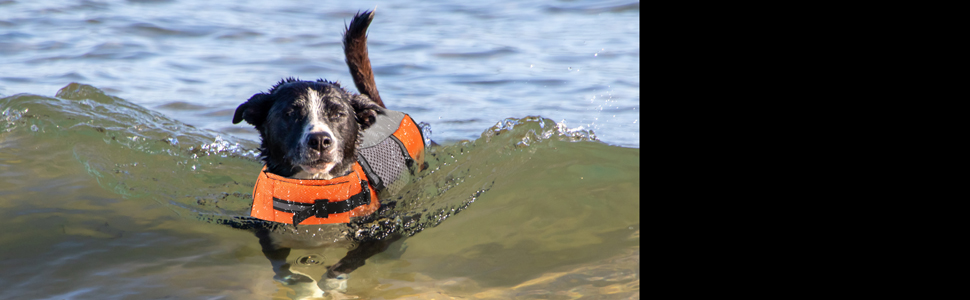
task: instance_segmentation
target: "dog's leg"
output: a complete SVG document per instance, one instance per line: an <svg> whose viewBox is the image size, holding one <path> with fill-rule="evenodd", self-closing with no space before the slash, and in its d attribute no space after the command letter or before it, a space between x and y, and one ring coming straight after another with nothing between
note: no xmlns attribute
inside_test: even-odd
<svg viewBox="0 0 970 300"><path fill-rule="evenodd" d="M359 93L366 95L372 100L383 108L386 108L382 101L378 92L368 53L366 41L367 40L366 31L374 16L374 11L365 11L362 13L358 13L351 21L344 34L343 44L346 58L346 62Z"/></svg>
<svg viewBox="0 0 970 300"><path fill-rule="evenodd" d="M286 285L301 283L313 282L314 280L308 276L290 271L290 264L287 263L286 260L291 250L290 248L285 248L277 247L270 236L270 230L266 228L261 228L256 231L256 235L259 239L263 254L270 261L275 274L274 279Z"/></svg>
<svg viewBox="0 0 970 300"><path fill-rule="evenodd" d="M391 236L383 239L363 242L356 248L350 251L338 262L330 267L327 272L327 278L335 278L340 275L349 273L364 265L367 259L386 250L392 243L400 239L403 235L399 234L395 234Z"/></svg>
<svg viewBox="0 0 970 300"><path fill-rule="evenodd" d="M388 249L389 245L401 239L403 234L394 234L384 239L367 241L360 243L357 248L350 251L339 261L335 264L329 267L324 277L319 283L321 290L330 290L345 291L347 286L348 274L360 267L364 265L367 259Z"/></svg>

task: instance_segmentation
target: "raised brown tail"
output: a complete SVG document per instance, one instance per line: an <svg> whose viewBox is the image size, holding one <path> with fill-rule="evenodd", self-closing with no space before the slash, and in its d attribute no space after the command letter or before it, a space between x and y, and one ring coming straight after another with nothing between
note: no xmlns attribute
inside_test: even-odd
<svg viewBox="0 0 970 300"><path fill-rule="evenodd" d="M364 12L356 14L347 27L344 36L343 43L346 61L355 84L359 93L366 95L376 103L382 107L386 108L381 99L377 89L375 80L368 54L366 42L367 38L366 31L374 16L374 11L364 11Z"/></svg>

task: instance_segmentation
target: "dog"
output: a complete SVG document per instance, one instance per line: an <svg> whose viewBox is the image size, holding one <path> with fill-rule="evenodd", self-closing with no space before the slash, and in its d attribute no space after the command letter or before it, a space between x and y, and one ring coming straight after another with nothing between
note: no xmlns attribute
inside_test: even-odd
<svg viewBox="0 0 970 300"><path fill-rule="evenodd" d="M250 217L233 226L253 230L259 239L262 250L273 266L275 280L288 284L314 281L309 276L292 272L286 260L291 248L309 248L356 245L346 256L328 268L325 276L317 284L324 290L345 290L348 274L363 265L366 259L385 250L389 244L401 238L400 233L377 238L358 237L348 230L350 224L372 221L379 209L388 209L389 203L382 204L378 196L398 191L414 170L423 166L425 141L422 131L407 114L387 110L378 93L366 46L366 31L374 16L373 10L356 14L346 29L343 38L346 61L359 94L347 91L337 83L325 80L307 81L290 78L283 79L267 92L255 94L235 110L233 124L245 121L256 128L261 138L260 155L265 165L257 180Z"/></svg>

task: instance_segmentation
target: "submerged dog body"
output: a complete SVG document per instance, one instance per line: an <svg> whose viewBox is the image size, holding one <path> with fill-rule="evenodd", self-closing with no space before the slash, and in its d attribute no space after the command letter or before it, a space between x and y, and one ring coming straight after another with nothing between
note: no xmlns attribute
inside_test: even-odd
<svg viewBox="0 0 970 300"><path fill-rule="evenodd" d="M360 240L349 235L346 222L361 222L379 207L376 191L387 192L415 162L423 162L424 140L419 129L406 114L386 110L378 94L366 48L366 30L373 17L373 12L365 12L355 16L344 35L344 46L347 63L360 94L349 92L336 83L324 80L303 81L292 78L284 79L265 93L257 93L238 107L234 114L233 123L244 121L255 126L262 139L260 150L265 166L255 189L252 218L246 228L254 229L266 256L272 264L277 278L287 284L310 280L291 273L286 260L291 248L309 248L347 245L351 240L358 246L329 268L321 287L331 288L345 283L346 274L363 265L366 259L386 249L389 244L402 236L395 234L382 239ZM300 190L288 190L281 188L290 186ZM331 195L324 189L338 190ZM299 200L294 194L305 195Z"/></svg>

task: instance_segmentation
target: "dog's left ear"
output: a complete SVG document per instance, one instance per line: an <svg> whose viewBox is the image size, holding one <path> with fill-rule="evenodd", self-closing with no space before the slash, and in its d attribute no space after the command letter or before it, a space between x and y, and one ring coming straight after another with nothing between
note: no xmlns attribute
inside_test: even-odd
<svg viewBox="0 0 970 300"><path fill-rule="evenodd" d="M376 122L377 113L381 113L381 106L373 101L365 95L355 95L350 102L355 112L357 121L361 130L367 129Z"/></svg>
<svg viewBox="0 0 970 300"><path fill-rule="evenodd" d="M270 108L274 102L274 99L270 94L260 93L254 95L246 102L238 106L234 114L233 120L233 124L237 124L243 120L255 126L259 129L265 120Z"/></svg>

